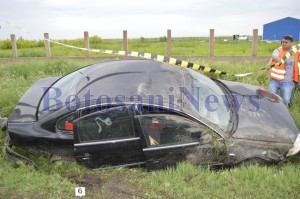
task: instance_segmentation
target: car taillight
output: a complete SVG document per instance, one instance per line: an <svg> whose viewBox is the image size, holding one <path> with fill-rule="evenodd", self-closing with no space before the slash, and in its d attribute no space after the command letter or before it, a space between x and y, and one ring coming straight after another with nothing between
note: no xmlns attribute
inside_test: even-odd
<svg viewBox="0 0 300 199"><path fill-rule="evenodd" d="M65 124L65 130L72 131L73 131L74 127L73 129L73 123L72 122L66 121Z"/></svg>

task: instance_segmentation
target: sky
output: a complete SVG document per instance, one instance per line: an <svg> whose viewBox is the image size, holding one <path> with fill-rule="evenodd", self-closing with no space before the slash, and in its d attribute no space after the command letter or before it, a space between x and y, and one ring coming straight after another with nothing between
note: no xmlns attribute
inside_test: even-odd
<svg viewBox="0 0 300 199"><path fill-rule="evenodd" d="M42 39L45 32L49 33L51 39L66 39L83 38L83 31L89 31L89 36L96 35L102 38L122 38L123 30L127 30L128 34L128 38L153 37L157 37L166 36L168 28L172 30L172 37L186 37L209 36L209 29L215 29L215 36L230 36L235 34L246 35L252 35L254 29L258 29L259 35L262 34L264 24L287 17L291 17L300 19L299 5L299 0L274 0L270 1L254 0L249 1L239 0L126 0L20 0L0 0L0 39L10 38L10 34L15 34L17 38L21 36L26 39ZM26 33L7 24L6 22L11 23L33 34Z"/></svg>

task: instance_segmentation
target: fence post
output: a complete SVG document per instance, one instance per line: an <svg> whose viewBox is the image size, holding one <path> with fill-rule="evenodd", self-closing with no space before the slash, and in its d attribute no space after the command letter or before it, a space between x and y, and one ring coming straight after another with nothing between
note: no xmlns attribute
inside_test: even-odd
<svg viewBox="0 0 300 199"><path fill-rule="evenodd" d="M128 41L127 34L127 30L123 30L123 49L124 51L128 51Z"/></svg>
<svg viewBox="0 0 300 199"><path fill-rule="evenodd" d="M171 44L171 29L168 29L167 32L167 53L169 57L172 55Z"/></svg>
<svg viewBox="0 0 300 199"><path fill-rule="evenodd" d="M44 33L44 41L45 47L46 57L51 57L51 52L49 38L49 34L48 33Z"/></svg>
<svg viewBox="0 0 300 199"><path fill-rule="evenodd" d="M258 29L253 29L253 33L252 48L252 56L255 57L257 56L257 50L258 36Z"/></svg>
<svg viewBox="0 0 300 199"><path fill-rule="evenodd" d="M10 37L11 35L11 42L12 48L13 58L17 58L18 56L17 51L17 47L15 34L11 34Z"/></svg>
<svg viewBox="0 0 300 199"><path fill-rule="evenodd" d="M89 35L88 31L84 31L84 36L85 48L89 50L86 50L85 57L90 57L90 53L89 48L90 50L89 39Z"/></svg>
<svg viewBox="0 0 300 199"><path fill-rule="evenodd" d="M209 56L212 57L214 56L214 29L210 29L209 45Z"/></svg>

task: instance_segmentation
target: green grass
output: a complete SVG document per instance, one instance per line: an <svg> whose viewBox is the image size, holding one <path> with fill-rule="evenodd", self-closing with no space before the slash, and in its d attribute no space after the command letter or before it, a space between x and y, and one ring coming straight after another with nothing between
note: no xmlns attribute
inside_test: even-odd
<svg viewBox="0 0 300 199"><path fill-rule="evenodd" d="M300 181L299 176L299 162L292 165L291 164L285 165L281 170L275 167L257 166L252 166L236 168L220 171L211 171L210 169L201 167L195 167L188 163L181 163L174 169L169 169L165 171L161 171L150 173L146 178L141 181L141 186L145 191L145 195L154 198L180 198L184 199L203 198L288 198L298 198L299 196Z"/></svg>
<svg viewBox="0 0 300 199"><path fill-rule="evenodd" d="M286 164L279 168L273 166L267 167L254 166L233 168L229 170L214 171L207 168L197 167L187 163L182 163L175 168L147 173L142 169L111 169L94 172L80 166L73 162L52 164L48 157L32 155L29 156L36 162L36 168L18 163L10 162L1 151L0 156L0 198L73 198L75 187L80 186L86 187L87 198L138 198L142 196L146 198L288 198L299 198L300 182L300 175L299 160ZM15 105L26 90L39 78L64 75L78 68L96 62L92 60L62 60L50 59L39 61L35 60L27 61L0 62L0 88L1 92L0 99L0 115L9 117ZM257 71L266 63L246 63L233 64L212 63L210 67L221 69L233 73L241 73ZM266 88L269 80L268 74L262 70L250 76L240 78L236 77L209 75L214 77L247 83ZM300 121L300 93L294 93L294 106L290 110L299 127ZM5 132L0 131L0 148L4 149ZM189 60L205 65L208 63L202 63L196 59ZM26 154L22 149L17 149Z"/></svg>
<svg viewBox="0 0 300 199"><path fill-rule="evenodd" d="M208 38L194 37L189 37L185 38L172 38L172 56L209 56L209 47ZM234 41L230 38L224 37L217 37L215 43L215 56L251 56L252 52L252 41ZM137 39L128 39L128 45L129 51L136 51L153 53L163 55L167 54L167 41L161 41L157 38L145 38L145 40ZM115 50L123 50L123 41L120 39L103 39L98 42L90 42L90 48L96 49ZM80 50L67 48L56 44L51 44L51 54L55 57L61 57L85 56L85 52ZM45 57L45 52L44 47L37 47L27 48L24 46L18 50L18 57ZM279 42L269 43L258 41L258 49L257 56L270 56L274 49L280 46ZM84 47L83 39L78 39L76 40L64 40L59 42L61 42L80 47ZM5 58L12 57L11 49L0 49L0 58ZM92 52L90 56L97 57L106 56L108 55ZM228 39L225 43L224 38ZM1 46L1 40L0 42L0 48Z"/></svg>

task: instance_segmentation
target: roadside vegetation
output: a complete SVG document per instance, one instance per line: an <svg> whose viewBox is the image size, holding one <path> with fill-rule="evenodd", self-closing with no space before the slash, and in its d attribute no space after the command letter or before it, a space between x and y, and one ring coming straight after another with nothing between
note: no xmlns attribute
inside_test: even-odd
<svg viewBox="0 0 300 199"><path fill-rule="evenodd" d="M205 56L209 55L209 45L208 38L204 37L187 37L183 38L172 38L172 56ZM252 50L252 41L233 41L231 37L216 37L215 46L215 56L251 56ZM167 53L167 46L166 37L154 38L148 38L140 37L142 38L128 39L128 45L129 51L138 51L166 55ZM18 56L21 57L46 57L43 40L26 40L21 37L17 40ZM90 36L90 48L96 49L113 50L123 50L123 39L103 39L97 36ZM68 49L53 43L51 43L51 50L52 56L57 57L67 56L71 57L84 56L86 52L73 49ZM257 56L269 56L275 48L279 46L279 42L267 43L263 41L258 41L258 49ZM7 39L5 40L0 40L0 58L7 58L12 57L11 44L11 40ZM79 47L84 47L84 39L74 39L72 40L54 40L61 43L62 43ZM109 56L105 54L93 53L92 51L91 56L98 57Z"/></svg>
<svg viewBox="0 0 300 199"><path fill-rule="evenodd" d="M34 160L36 167L28 166L21 163L12 163L3 153L6 132L0 131L0 146L2 150L0 154L0 198L75 198L75 187L81 186L86 188L86 198L299 198L300 182L300 160L296 158L290 162L277 166L243 166L230 169L218 170L213 170L208 167L197 167L185 162L181 163L175 168L159 171L147 172L141 168L131 168L109 169L101 171L92 171L72 162L63 162L51 163L49 157L29 154L21 149L13 148ZM23 94L36 80L46 77L61 76L83 66L97 62L91 59L85 59L79 60L63 58L59 59L46 59L40 60L14 61L0 60L0 114L5 117L9 117L15 105ZM233 74L257 71L252 75L245 77L221 76L206 74L212 77L247 83L266 88L269 80L269 73L260 70L267 63L257 63L244 62L235 64L225 63L210 63L210 67L223 70ZM208 42L199 42L194 38L190 38L195 40L174 42L173 46L175 55L194 53L193 55L204 55L208 49ZM161 54L165 54L164 37L161 41L152 43L146 38L143 44L140 38L139 45L129 41L129 48L135 51L142 51ZM251 53L251 43L244 42L237 44L229 42L220 41L220 47L224 42L223 50L218 51L220 55L239 55L241 49L248 45L245 55ZM293 106L290 110L295 119L298 126L300 126L300 91L293 94ZM90 45L94 48L122 49L121 41L110 40L111 44L99 39L102 43L97 46ZM77 56L73 50L69 50L53 45L53 55L57 48L56 56ZM43 47L20 49L30 57L36 49L36 55L44 56ZM266 46L261 55L269 55L277 45L271 44L260 44ZM199 59L191 57L187 60L204 65L209 63L202 63ZM4 57L5 53L11 51L0 49L0 57ZM78 56L83 56L85 52L77 51Z"/></svg>

